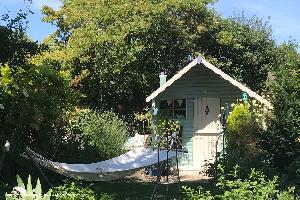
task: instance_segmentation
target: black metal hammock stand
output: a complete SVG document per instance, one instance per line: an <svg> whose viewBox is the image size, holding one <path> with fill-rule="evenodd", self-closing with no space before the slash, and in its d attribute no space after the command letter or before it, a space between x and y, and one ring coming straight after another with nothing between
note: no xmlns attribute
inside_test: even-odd
<svg viewBox="0 0 300 200"><path fill-rule="evenodd" d="M163 149L167 149L167 157L165 165L165 167L161 161L158 152L157 161L157 172L158 170L156 181L152 192L151 199L152 200L157 199L157 194L158 188L161 184L166 186L166 193L168 198L169 192L169 184L178 184L178 192L180 195L181 185L179 170L179 166L178 153L181 152L187 152L178 148L182 146L180 143L178 138L176 134L171 134L171 136L170 137L168 132L167 136L158 141L157 151L159 152ZM172 150L176 152L176 156L175 157L176 161L177 181L175 182L170 182L169 179L169 161L168 152ZM166 181L164 182L161 181L161 178L164 171L164 168L166 168ZM161 148L161 145L163 141L164 143L163 139L166 139L166 148Z"/></svg>

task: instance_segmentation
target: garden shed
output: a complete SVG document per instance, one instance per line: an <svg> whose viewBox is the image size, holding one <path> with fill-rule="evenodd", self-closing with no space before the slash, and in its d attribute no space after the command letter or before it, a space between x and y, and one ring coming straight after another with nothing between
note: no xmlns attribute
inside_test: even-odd
<svg viewBox="0 0 300 200"><path fill-rule="evenodd" d="M204 164L208 162L214 162L216 153L216 143L222 131L220 120L221 107L235 103L238 99L242 97L242 93L246 93L250 98L255 99L270 108L271 104L261 96L223 72L200 56L199 56L167 81L166 75L160 74L160 87L145 99L148 102L152 102L152 106L158 107L158 112L166 115L170 118L179 120L182 125L182 142L189 152L186 158L182 159L180 168L183 170L201 170Z"/></svg>

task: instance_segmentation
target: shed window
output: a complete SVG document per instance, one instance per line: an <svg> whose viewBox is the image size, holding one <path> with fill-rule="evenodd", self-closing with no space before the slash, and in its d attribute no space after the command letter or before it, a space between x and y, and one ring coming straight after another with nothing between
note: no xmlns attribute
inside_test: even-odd
<svg viewBox="0 0 300 200"><path fill-rule="evenodd" d="M185 119L186 117L186 99L173 99L169 100L161 100L160 103L160 111L162 115L168 117L172 119Z"/></svg>

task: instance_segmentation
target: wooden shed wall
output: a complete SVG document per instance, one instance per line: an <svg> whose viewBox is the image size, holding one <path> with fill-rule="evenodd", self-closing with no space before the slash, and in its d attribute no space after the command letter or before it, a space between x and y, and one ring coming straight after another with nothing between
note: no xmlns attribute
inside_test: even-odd
<svg viewBox="0 0 300 200"><path fill-rule="evenodd" d="M221 106L225 106L227 102L229 105L234 102L241 97L241 90L230 83L203 65L198 64L191 69L178 80L175 81L175 82L159 95L156 97L156 101L159 105L159 100L162 99L185 98L187 101L187 114L186 119L182 119L178 120L183 124L183 144L187 149L189 153L181 162L181 165L192 165L193 151L193 143L192 139L193 133L193 100L197 98L202 98L211 97L220 98L221 102Z"/></svg>

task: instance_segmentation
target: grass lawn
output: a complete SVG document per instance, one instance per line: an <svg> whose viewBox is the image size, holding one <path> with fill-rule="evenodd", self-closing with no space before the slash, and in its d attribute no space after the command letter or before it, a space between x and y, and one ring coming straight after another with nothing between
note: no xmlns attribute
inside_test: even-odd
<svg viewBox="0 0 300 200"><path fill-rule="evenodd" d="M155 183L148 183L150 182L142 183L135 183L124 181L116 181L114 182L99 182L95 183L94 188L95 192L99 194L103 192L114 195L115 199L119 200L124 199L150 199L155 185ZM196 188L200 186L206 188L211 188L214 186L210 183L196 182L185 182L180 184L159 185L157 191L157 199L182 199L183 196L179 190L182 186L189 186L193 188Z"/></svg>

